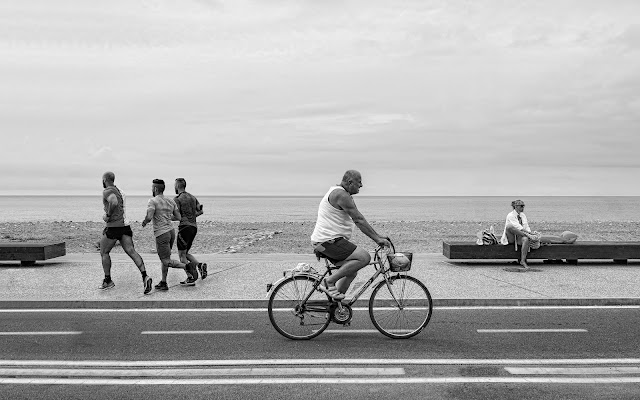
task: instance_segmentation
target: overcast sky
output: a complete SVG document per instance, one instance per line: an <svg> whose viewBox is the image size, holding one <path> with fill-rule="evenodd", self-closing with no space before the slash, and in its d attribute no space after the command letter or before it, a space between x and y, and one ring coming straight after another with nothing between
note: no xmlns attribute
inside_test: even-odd
<svg viewBox="0 0 640 400"><path fill-rule="evenodd" d="M186 177L189 190L198 195L321 195L350 168L363 173L362 195L640 195L640 132L640 1L606 0L357 1L121 0L4 0L0 4L0 194L97 194L101 191L101 174L108 169L116 172L116 184L130 194L150 194L151 179Z"/></svg>

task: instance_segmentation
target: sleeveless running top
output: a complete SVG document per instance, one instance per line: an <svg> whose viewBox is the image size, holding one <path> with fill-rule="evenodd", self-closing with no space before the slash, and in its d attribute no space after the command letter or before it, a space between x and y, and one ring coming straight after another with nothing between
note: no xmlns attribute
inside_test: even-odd
<svg viewBox="0 0 640 400"><path fill-rule="evenodd" d="M129 222L126 217L126 197L124 193L114 186L109 186L103 190L103 205L105 213L108 213L109 207L108 197L112 194L116 195L117 201L117 206L109 216L106 226L109 227L119 227L128 226Z"/></svg>
<svg viewBox="0 0 640 400"><path fill-rule="evenodd" d="M347 239L351 239L355 225L352 219L346 211L338 209L331 205L328 199L330 194L335 190L345 190L340 186L332 186L322 199L319 206L317 220L314 230L311 236L312 243L320 243L340 237Z"/></svg>
<svg viewBox="0 0 640 400"><path fill-rule="evenodd" d="M198 200L194 196L189 193L185 191L177 195L174 199L175 202L181 215L179 226L185 226L185 225L197 227L196 217L199 204Z"/></svg>

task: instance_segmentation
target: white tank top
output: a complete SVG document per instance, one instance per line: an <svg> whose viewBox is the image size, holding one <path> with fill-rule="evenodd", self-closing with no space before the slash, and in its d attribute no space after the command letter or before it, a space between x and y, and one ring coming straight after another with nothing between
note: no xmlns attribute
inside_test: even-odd
<svg viewBox="0 0 640 400"><path fill-rule="evenodd" d="M320 243L340 237L347 239L351 238L355 225L348 213L344 210L340 210L331 205L328 199L330 194L335 190L345 190L340 186L332 186L322 199L319 206L317 220L311 239L315 243Z"/></svg>

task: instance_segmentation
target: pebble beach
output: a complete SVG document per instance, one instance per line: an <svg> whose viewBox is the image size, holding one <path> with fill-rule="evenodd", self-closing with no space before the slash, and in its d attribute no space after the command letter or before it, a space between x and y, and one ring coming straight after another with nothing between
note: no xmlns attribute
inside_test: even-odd
<svg viewBox="0 0 640 400"><path fill-rule="evenodd" d="M198 233L191 252L195 254L234 253L286 253L307 254L312 252L310 238L316 221L280 222L217 222L205 221L198 224ZM493 225L497 236L501 236L503 225L492 221L483 222L455 221L369 221L380 234L390 236L399 251L408 251L416 253L442 253L442 241L475 241L476 233ZM96 243L101 237L104 223L95 222L55 221L51 222L0 222L0 241L5 242L56 242L65 241L67 253L98 253ZM640 241L640 222L598 222L561 223L553 222L531 222L532 229L548 234L556 235L566 230L578 233L578 241ZM140 221L131 221L135 248L141 253L155 253L155 242L151 226L142 229ZM356 229L352 240L357 244L373 249L375 244ZM113 252L123 252L117 245Z"/></svg>

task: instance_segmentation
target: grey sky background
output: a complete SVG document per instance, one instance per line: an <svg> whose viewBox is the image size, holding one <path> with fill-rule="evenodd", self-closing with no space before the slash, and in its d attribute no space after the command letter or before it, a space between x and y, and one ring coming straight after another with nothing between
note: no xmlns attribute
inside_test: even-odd
<svg viewBox="0 0 640 400"><path fill-rule="evenodd" d="M640 149L640 2L634 0L444 1L354 1L58 0L4 1L0 5L0 147L0 194L95 194L101 191L101 174L108 169L116 172L116 184L131 194L149 194L152 178L187 178L189 190L200 195L320 195L350 167L362 171L365 195L639 195Z"/></svg>

